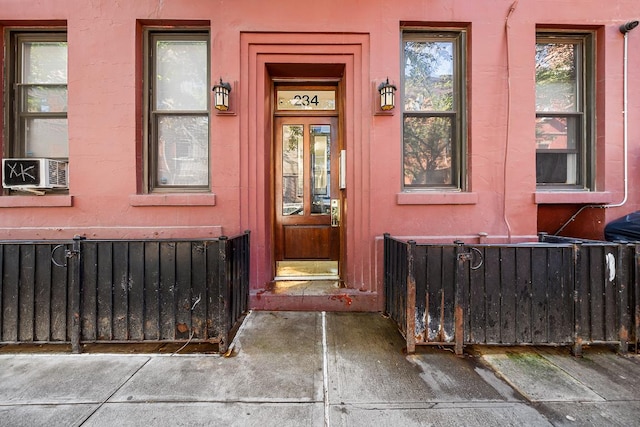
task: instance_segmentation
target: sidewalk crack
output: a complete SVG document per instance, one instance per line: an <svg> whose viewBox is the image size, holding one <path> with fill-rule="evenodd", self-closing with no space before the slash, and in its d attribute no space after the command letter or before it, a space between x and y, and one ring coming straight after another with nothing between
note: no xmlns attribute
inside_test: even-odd
<svg viewBox="0 0 640 427"><path fill-rule="evenodd" d="M141 365L130 375L110 394L103 400L99 403L97 407L92 410L88 415L81 417L82 418L72 425L77 426L81 426L85 423L99 410L119 391L142 369L149 363L152 357L148 357L146 361Z"/></svg>

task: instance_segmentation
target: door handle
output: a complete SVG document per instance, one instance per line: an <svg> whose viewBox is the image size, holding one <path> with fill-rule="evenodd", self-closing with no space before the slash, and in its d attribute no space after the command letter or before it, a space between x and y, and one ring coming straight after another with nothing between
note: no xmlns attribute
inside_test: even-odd
<svg viewBox="0 0 640 427"><path fill-rule="evenodd" d="M338 199L331 199L331 226L334 227L339 227L340 225L340 200Z"/></svg>

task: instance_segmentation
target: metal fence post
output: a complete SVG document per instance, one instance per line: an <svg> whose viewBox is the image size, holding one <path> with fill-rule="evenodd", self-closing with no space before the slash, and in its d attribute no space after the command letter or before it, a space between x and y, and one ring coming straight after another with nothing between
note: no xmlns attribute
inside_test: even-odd
<svg viewBox="0 0 640 427"><path fill-rule="evenodd" d="M228 246L228 236L219 236L218 255L219 282L217 288L217 314L219 333L219 353L225 353L228 347L229 315L228 311L229 303L229 277L227 257L229 244Z"/></svg>
<svg viewBox="0 0 640 427"><path fill-rule="evenodd" d="M455 254L457 265L455 274L454 293L454 348L455 354L459 356L463 354L464 348L464 344L465 332L464 328L465 324L466 298L466 287L468 282L465 278L466 258L460 255L464 252L464 244L456 242Z"/></svg>
<svg viewBox="0 0 640 427"><path fill-rule="evenodd" d="M388 315L394 314L391 309L392 305L391 299L392 297L391 289L390 270L390 241L389 243L390 233L384 233L383 236L383 290L384 294L383 296L385 303L384 313Z"/></svg>
<svg viewBox="0 0 640 427"><path fill-rule="evenodd" d="M620 243L617 247L617 262L616 267L617 271L616 276L619 284L618 291L618 302L617 306L619 323L618 327L619 349L622 354L626 354L628 351L629 338L631 326L630 323L630 307L629 300L630 278L631 277L629 261L630 255L630 246Z"/></svg>
<svg viewBox="0 0 640 427"><path fill-rule="evenodd" d="M251 262L250 258L251 230L245 230L243 240L242 263L242 284L241 291L243 294L243 303L241 308L239 311L239 315L241 315L247 311L249 306L249 298L250 276L250 266ZM234 319L234 323L235 321L238 319Z"/></svg>
<svg viewBox="0 0 640 427"><path fill-rule="evenodd" d="M408 241L407 250L407 278L406 301L407 312L406 319L406 335L407 353L411 354L415 353L416 341L416 290L415 267L416 241Z"/></svg>
<svg viewBox="0 0 640 427"><path fill-rule="evenodd" d="M69 292L70 322L70 337L72 353L76 354L81 353L81 348L80 344L81 338L81 305L82 283L82 241L86 238L76 235L73 239L72 249L68 255L70 267L70 287Z"/></svg>
<svg viewBox="0 0 640 427"><path fill-rule="evenodd" d="M582 306L584 293L583 292L583 288L587 285L583 279L583 273L584 264L581 244L577 243L573 243L574 265L574 281L573 285L574 307L574 317L573 315L574 325L572 354L577 357L582 357L582 320L583 313Z"/></svg>

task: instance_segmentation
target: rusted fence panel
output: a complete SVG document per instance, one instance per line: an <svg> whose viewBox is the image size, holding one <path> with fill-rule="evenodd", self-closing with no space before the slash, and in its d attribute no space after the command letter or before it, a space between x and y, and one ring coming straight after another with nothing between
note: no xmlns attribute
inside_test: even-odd
<svg viewBox="0 0 640 427"><path fill-rule="evenodd" d="M579 354L581 345L595 343L618 343L622 352L626 352L631 341L638 351L638 321L633 321L639 311L635 305L640 291L638 286L637 263L637 255L640 245L587 240L541 234L539 241L549 243L572 243L575 249L575 293L576 297L575 308L575 329L574 352Z"/></svg>
<svg viewBox="0 0 640 427"><path fill-rule="evenodd" d="M385 303L385 313L395 322L403 336L407 337L407 289L408 257L409 245L386 234L384 241L384 273Z"/></svg>
<svg viewBox="0 0 640 427"><path fill-rule="evenodd" d="M472 247L477 253L476 266L470 264L470 273L469 288L470 298L465 338L465 343L476 344L565 344L573 342L572 324L573 308L573 268L572 247L568 245L560 246L509 246L480 245Z"/></svg>
<svg viewBox="0 0 640 427"><path fill-rule="evenodd" d="M0 244L0 318L0 342L66 342L69 338L68 331L70 326L68 289L69 273L66 267L58 268L52 265L51 259L56 247L64 248L60 242L25 242L20 244Z"/></svg>
<svg viewBox="0 0 640 427"><path fill-rule="evenodd" d="M415 258L416 308L415 316L416 320L415 335L417 343L450 343L454 342L455 329L456 283L457 265L455 253L456 249L455 245L432 246L414 245Z"/></svg>
<svg viewBox="0 0 640 427"><path fill-rule="evenodd" d="M127 343L132 342L217 342L221 351L225 351L235 329L247 309L249 278L249 233L237 237L190 241L147 240L143 241L91 241L76 239L72 242L56 243L0 242L0 304L1 343L36 342L40 343L57 342L71 343L73 351L80 351L80 343L97 342Z"/></svg>
<svg viewBox="0 0 640 427"><path fill-rule="evenodd" d="M638 246L594 241L583 242L569 239L529 244L505 245L463 245L419 244L397 240L385 234L385 290L394 303L387 302L387 312L394 319L403 319L401 304L405 304L406 328L401 331L406 338L409 352L418 344L452 344L459 354L465 344L510 345L572 345L575 353L580 355L582 345L596 343L617 343L624 352L631 341L637 349L639 324L638 283L639 258ZM394 254L409 253L406 259ZM387 274L387 268L393 268L393 274ZM396 297L406 294L401 300Z"/></svg>

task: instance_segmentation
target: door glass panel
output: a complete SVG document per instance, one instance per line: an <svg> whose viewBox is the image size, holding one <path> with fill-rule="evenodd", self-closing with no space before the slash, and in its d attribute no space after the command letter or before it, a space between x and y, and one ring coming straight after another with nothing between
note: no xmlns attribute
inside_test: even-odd
<svg viewBox="0 0 640 427"><path fill-rule="evenodd" d="M283 125L282 130L282 198L283 202L282 207L282 216L299 215L304 215L304 146L303 125Z"/></svg>
<svg viewBox="0 0 640 427"><path fill-rule="evenodd" d="M310 126L311 142L311 178L312 182L311 189L312 193L311 214L328 214L330 209L330 201L331 197L330 190L330 125L315 125Z"/></svg>

